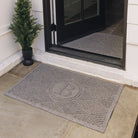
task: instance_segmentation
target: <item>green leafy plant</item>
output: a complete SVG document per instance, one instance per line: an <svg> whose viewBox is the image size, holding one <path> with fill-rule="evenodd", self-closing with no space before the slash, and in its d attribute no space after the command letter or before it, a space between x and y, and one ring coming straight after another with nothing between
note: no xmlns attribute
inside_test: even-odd
<svg viewBox="0 0 138 138"><path fill-rule="evenodd" d="M43 26L37 23L37 19L32 16L31 13L32 4L31 4L30 0L17 0L16 5L14 11L15 9L15 14L13 15L12 22L10 25L9 29L11 29L12 30L14 35L15 35L15 42L19 42L22 48L22 50L26 50L30 49L31 45L32 45L33 41L38 35L38 34L42 27Z"/></svg>

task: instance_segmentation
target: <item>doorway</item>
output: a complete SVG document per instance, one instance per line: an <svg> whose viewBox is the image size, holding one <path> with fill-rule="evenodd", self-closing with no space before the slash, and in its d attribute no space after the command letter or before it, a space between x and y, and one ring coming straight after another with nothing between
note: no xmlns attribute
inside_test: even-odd
<svg viewBox="0 0 138 138"><path fill-rule="evenodd" d="M125 0L55 0L44 0L44 8L45 30L45 37L47 45L46 48L47 51L68 56L98 63L115 67L125 69L125 49L126 29L127 1ZM50 15L46 17L47 13Z"/></svg>

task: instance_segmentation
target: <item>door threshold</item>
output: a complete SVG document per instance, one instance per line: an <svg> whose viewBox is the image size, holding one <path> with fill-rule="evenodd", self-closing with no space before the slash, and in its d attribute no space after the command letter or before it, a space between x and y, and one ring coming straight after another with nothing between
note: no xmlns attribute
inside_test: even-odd
<svg viewBox="0 0 138 138"><path fill-rule="evenodd" d="M113 57L108 56L95 53L93 53L89 52L76 49L66 47L58 45L52 45L48 50L47 52L54 53L61 55L67 56L69 57L78 59L88 61L95 63L100 64L111 67L116 67L114 68L123 69L124 71L123 60L119 58Z"/></svg>
<svg viewBox="0 0 138 138"><path fill-rule="evenodd" d="M130 75L129 74L123 70L115 67L107 66L101 64L97 64L93 62L80 59L81 58L75 58L70 56L64 55L60 53L53 51L55 50L50 50L49 52L45 52L37 49L35 49L34 54L34 60L39 61L46 64L50 64L56 66L66 69L72 70L73 71L78 72L92 76L100 78L111 81L124 84L132 85L133 78L128 76ZM138 84L137 81L136 83Z"/></svg>

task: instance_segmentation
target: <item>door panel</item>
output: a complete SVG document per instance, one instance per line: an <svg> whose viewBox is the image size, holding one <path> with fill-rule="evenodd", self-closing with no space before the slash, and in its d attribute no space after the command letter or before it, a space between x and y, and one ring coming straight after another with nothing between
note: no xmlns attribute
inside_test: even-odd
<svg viewBox="0 0 138 138"><path fill-rule="evenodd" d="M72 23L77 22L81 20L81 0L76 0L74 3L74 0L64 0L64 24L66 25Z"/></svg>
<svg viewBox="0 0 138 138"><path fill-rule="evenodd" d="M104 28L104 0L58 0L56 1L56 5L57 29L57 38L58 44L61 44L81 37L90 33L92 33L100 29Z"/></svg>

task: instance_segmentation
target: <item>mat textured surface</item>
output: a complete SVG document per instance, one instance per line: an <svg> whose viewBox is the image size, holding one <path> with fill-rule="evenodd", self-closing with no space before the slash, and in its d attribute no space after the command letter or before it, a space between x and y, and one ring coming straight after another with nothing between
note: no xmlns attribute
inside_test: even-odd
<svg viewBox="0 0 138 138"><path fill-rule="evenodd" d="M102 132L104 132L107 126L109 120L116 104L118 100L123 87L124 86L119 84L110 82L90 76L75 72L57 67L50 65L45 64L41 64L30 73L22 80L7 92L5 94L8 96L16 99L31 105L42 109L75 122L95 130Z"/></svg>
<svg viewBox="0 0 138 138"><path fill-rule="evenodd" d="M122 58L123 56L123 37L116 35L104 33L94 33L92 34L81 38L67 43L63 44L63 46L76 49L85 51L89 52L96 53L103 55L119 58Z"/></svg>

